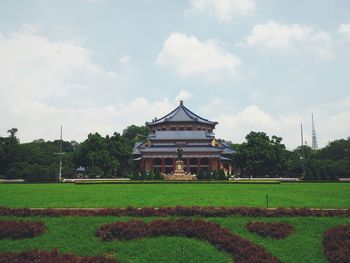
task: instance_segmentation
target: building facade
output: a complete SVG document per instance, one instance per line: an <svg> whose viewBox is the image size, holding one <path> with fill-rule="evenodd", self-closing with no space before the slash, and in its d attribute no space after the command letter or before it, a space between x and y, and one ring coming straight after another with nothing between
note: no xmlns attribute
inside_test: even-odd
<svg viewBox="0 0 350 263"><path fill-rule="evenodd" d="M147 141L136 143L133 150L134 161L136 161L140 171L158 171L164 174L171 174L174 172L178 149L182 148L182 159L184 163L185 172L189 174L197 174L201 170L219 170L223 169L226 173L231 173L231 157L234 152L224 141L215 139L213 131L218 123L202 118L185 107L181 100L180 105L168 114L159 119L155 119L150 122L145 122L150 131Z"/></svg>

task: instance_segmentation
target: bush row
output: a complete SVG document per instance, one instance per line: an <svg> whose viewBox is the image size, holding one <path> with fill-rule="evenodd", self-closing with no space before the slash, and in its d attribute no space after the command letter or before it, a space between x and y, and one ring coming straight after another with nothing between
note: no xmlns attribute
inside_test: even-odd
<svg viewBox="0 0 350 263"><path fill-rule="evenodd" d="M246 225L246 229L251 232L255 233L263 237L271 237L275 239L281 239L285 238L294 232L295 230L293 225L283 222L248 222Z"/></svg>
<svg viewBox="0 0 350 263"><path fill-rule="evenodd" d="M292 181L284 182L283 179L275 180L277 179L265 180L246 180L242 179L240 180L206 180L184 181L154 180L124 180L117 181L113 180L107 181L109 180L95 180L91 181L77 180L73 182L76 184L267 184L298 183L296 184L305 183L316 183L314 182L321 183L350 183L349 181L306 181L302 180L298 181Z"/></svg>
<svg viewBox="0 0 350 263"><path fill-rule="evenodd" d="M215 181L202 180L200 181L183 181L157 180L139 180L119 181L88 181L78 180L73 183L78 184L83 184L81 185L88 184L234 184L238 182L236 181L231 181L226 180L219 181L221 180Z"/></svg>
<svg viewBox="0 0 350 263"><path fill-rule="evenodd" d="M234 183L239 184L280 184L281 182L277 180L237 180L235 181L234 182Z"/></svg>
<svg viewBox="0 0 350 263"><path fill-rule="evenodd" d="M234 261L239 263L268 262L270 263L279 262L277 258L268 253L265 249L237 235L233 234L228 230L215 223L198 220L183 219L171 220L166 220L158 219L148 223L138 220L134 220L126 222L120 222L103 225L97 230L96 235L105 241L118 240L132 240L146 237L169 236L178 236L197 239L209 242L217 248L228 253L233 257Z"/></svg>
<svg viewBox="0 0 350 263"><path fill-rule="evenodd" d="M350 263L350 224L347 225L340 225L333 228L328 229L324 234L323 245L324 254L330 263Z"/></svg>
<svg viewBox="0 0 350 263"><path fill-rule="evenodd" d="M306 216L321 217L350 217L350 209L320 209L298 208L279 208L273 209L242 207L206 207L194 206L192 207L179 206L175 207L167 207L155 208L151 207L137 208L130 207L124 208L111 208L91 209L87 208L77 209L67 209L63 208L59 209L44 209L16 208L0 208L0 216L47 216L51 217L64 216L134 216L138 217L159 216L176 216L189 217L193 216L210 217L222 217L239 215L239 216L262 217L281 217L285 216L290 217L302 217Z"/></svg>
<svg viewBox="0 0 350 263"><path fill-rule="evenodd" d="M47 229L43 222L39 221L0 221L0 239L17 239L30 238L41 235L42 234L47 231Z"/></svg>
<svg viewBox="0 0 350 263"><path fill-rule="evenodd" d="M42 263L57 263L61 262L68 263L118 263L119 261L110 258L98 256L79 256L72 254L62 254L57 251L59 250L54 250L50 252L36 250L27 251L14 253L15 252L0 253L0 263Z"/></svg>

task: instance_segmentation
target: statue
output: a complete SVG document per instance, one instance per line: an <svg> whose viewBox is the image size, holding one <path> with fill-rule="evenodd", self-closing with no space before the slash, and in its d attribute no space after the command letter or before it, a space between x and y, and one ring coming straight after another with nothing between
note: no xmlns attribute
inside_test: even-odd
<svg viewBox="0 0 350 263"><path fill-rule="evenodd" d="M177 159L178 161L182 160L183 149L182 149L180 145L177 149Z"/></svg>

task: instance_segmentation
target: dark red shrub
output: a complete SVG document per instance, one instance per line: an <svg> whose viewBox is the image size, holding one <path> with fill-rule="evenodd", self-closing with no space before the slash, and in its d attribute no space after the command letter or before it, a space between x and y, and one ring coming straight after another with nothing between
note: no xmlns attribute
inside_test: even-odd
<svg viewBox="0 0 350 263"><path fill-rule="evenodd" d="M285 238L291 234L295 231L294 226L290 224L282 222L248 222L246 225L247 230L249 231L257 234L264 237L271 237L275 239L281 239Z"/></svg>
<svg viewBox="0 0 350 263"><path fill-rule="evenodd" d="M30 251L26 251L17 253L10 252L6 253L0 253L0 263L62 263L105 263L118 263L119 261L115 259L99 256L79 256L72 254L62 254L57 251L59 250L54 250L50 252L35 250Z"/></svg>
<svg viewBox="0 0 350 263"><path fill-rule="evenodd" d="M329 229L324 233L323 246L324 253L329 262L334 263L350 263L350 224L346 225L340 225L333 228Z"/></svg>
<svg viewBox="0 0 350 263"><path fill-rule="evenodd" d="M137 208L130 207L126 208L122 208L80 209L67 209L63 208L59 209L41 209L19 208L0 208L0 216L20 216L24 217L29 216L47 216L51 217L66 216L133 216L137 217L160 216L176 216L189 217L193 216L210 217L222 217L238 215L242 216L259 217L279 217L288 216L292 217L297 216L332 217L350 217L350 209L319 209L297 208L283 208L271 209L261 208L239 207L196 207L198 206L188 207L178 206L176 207L167 207L155 208L151 207Z"/></svg>
<svg viewBox="0 0 350 263"><path fill-rule="evenodd" d="M47 229L43 222L39 221L0 221L0 239L17 239L30 238L41 235L42 234L47 231Z"/></svg>
<svg viewBox="0 0 350 263"><path fill-rule="evenodd" d="M277 258L268 253L265 249L237 235L233 234L228 230L215 223L198 220L183 219L169 220L158 219L148 223L138 220L134 220L126 222L119 222L110 224L106 224L102 226L97 230L96 235L105 241L118 240L132 240L145 237L168 236L178 236L191 238L195 238L206 241L210 243L219 249L231 254L235 262L242 263L258 263L268 262L270 263L279 262Z"/></svg>

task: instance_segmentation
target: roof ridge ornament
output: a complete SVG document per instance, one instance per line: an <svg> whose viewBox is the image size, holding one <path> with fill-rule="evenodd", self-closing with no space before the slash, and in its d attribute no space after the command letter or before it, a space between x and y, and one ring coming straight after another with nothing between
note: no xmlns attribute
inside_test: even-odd
<svg viewBox="0 0 350 263"><path fill-rule="evenodd" d="M180 100L180 106L183 106L183 100Z"/></svg>

